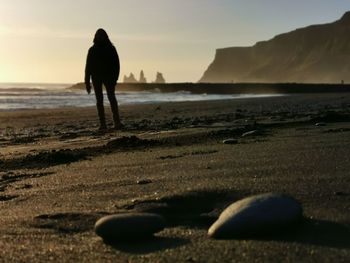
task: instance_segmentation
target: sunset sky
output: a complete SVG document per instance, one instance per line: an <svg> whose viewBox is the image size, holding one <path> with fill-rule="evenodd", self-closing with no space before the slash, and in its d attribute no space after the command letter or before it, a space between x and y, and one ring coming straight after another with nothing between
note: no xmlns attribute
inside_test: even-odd
<svg viewBox="0 0 350 263"><path fill-rule="evenodd" d="M134 73L138 77L140 69L144 70L148 81L154 81L157 70L162 72L167 82L196 82L213 59L216 48L252 45L257 41L271 39L274 35L312 24L326 23L339 19L350 7L350 0L226 0L95 0L1 0L0 15L0 82L38 82L71 83L83 81L83 77L86 54L96 30L101 27L105 29L118 50L121 61L121 81L124 74Z"/></svg>

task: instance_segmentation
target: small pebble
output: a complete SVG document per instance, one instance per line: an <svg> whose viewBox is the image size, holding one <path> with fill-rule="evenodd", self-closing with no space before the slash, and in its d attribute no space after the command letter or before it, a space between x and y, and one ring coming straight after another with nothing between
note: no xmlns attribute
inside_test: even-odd
<svg viewBox="0 0 350 263"><path fill-rule="evenodd" d="M238 140L230 138L231 139L227 139L222 142L225 144L237 144L238 142Z"/></svg>
<svg viewBox="0 0 350 263"><path fill-rule="evenodd" d="M242 137L255 136L260 135L260 132L257 130L251 130L253 131L249 131L242 134Z"/></svg>
<svg viewBox="0 0 350 263"><path fill-rule="evenodd" d="M338 191L334 193L336 196L342 196L346 195L344 192Z"/></svg>
<svg viewBox="0 0 350 263"><path fill-rule="evenodd" d="M141 185L148 184L152 183L152 180L148 179L143 179L141 180L137 180L137 184Z"/></svg>

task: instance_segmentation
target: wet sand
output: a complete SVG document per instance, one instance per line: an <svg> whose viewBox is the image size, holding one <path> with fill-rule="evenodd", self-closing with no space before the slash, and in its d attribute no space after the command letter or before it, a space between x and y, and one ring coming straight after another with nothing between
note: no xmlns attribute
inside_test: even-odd
<svg viewBox="0 0 350 263"><path fill-rule="evenodd" d="M0 234L0 262L73 262L283 262L347 262L350 255L350 93L334 93L330 94L291 95L284 97L219 101L157 104L120 107L125 129L121 131L112 131L102 134L96 132L98 123L95 108L71 108L48 110L31 110L0 113ZM298 227L285 233L247 239L215 240L207 238L207 229L225 207L233 201L252 195L267 192L282 192L294 196L303 206L305 219ZM94 222L102 216L127 211L155 212L164 216L168 227L146 242L106 244L93 232ZM230 138L237 139L238 144L228 145L221 142ZM244 132L258 130L257 135L242 137Z"/></svg>

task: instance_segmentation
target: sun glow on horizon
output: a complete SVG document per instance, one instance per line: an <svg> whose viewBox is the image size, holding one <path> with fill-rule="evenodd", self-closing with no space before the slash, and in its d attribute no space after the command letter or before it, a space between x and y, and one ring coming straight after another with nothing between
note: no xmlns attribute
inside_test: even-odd
<svg viewBox="0 0 350 263"><path fill-rule="evenodd" d="M333 21L341 16L345 11L350 10L350 2L343 0L331 1L317 0L318 10L314 10L315 0L305 1L297 0L292 3L288 1L266 0L262 6L260 0L245 1L241 0L219 0L214 2L210 0L192 1L151 0L147 1L127 0L112 0L90 1L83 0L54 2L45 0L3 0L0 12L1 21L0 26L0 82L40 82L75 83L83 80L86 55L96 29L100 27L105 28L118 50L121 61L121 74L119 80L132 71L137 78L140 71L144 71L148 81L154 80L157 71L162 72L167 82L197 82L214 57L215 49L224 47L253 45L257 41L270 39L276 34L286 32L302 26ZM298 19L294 18L293 11L298 14Z"/></svg>

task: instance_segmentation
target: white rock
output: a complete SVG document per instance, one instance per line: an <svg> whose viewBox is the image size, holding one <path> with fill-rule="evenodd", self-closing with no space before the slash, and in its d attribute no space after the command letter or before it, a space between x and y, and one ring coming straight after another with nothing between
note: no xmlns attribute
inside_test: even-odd
<svg viewBox="0 0 350 263"><path fill-rule="evenodd" d="M255 136L259 135L262 133L258 130L251 130L253 131L249 131L242 134L242 137Z"/></svg>
<svg viewBox="0 0 350 263"><path fill-rule="evenodd" d="M123 214L118 214L114 215L106 216L98 220L95 224L95 233L99 236L106 240L110 241L127 240L134 240L143 239L151 236L155 233L160 231L164 229L165 225L165 221L162 216L156 214L146 213L127 213Z"/></svg>
<svg viewBox="0 0 350 263"><path fill-rule="evenodd" d="M216 222L209 228L208 233L209 237L218 238L246 237L253 236L258 236L262 234L268 234L292 225L297 222L302 218L302 206L293 198L287 195L270 193L246 198L238 201L232 204L223 211Z"/></svg>

